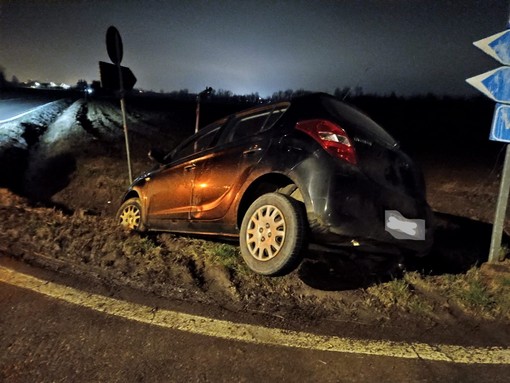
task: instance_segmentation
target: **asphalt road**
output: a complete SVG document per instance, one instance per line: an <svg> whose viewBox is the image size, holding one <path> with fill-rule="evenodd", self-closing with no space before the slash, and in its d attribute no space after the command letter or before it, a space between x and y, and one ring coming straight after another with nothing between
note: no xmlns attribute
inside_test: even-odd
<svg viewBox="0 0 510 383"><path fill-rule="evenodd" d="M14 98L4 99L0 100L0 123L1 123L13 120L29 113L37 108L42 106L46 104L52 100L40 98L33 99L24 97L26 98Z"/></svg>
<svg viewBox="0 0 510 383"><path fill-rule="evenodd" d="M500 365L468 364L388 357L315 350L264 344L256 344L172 329L131 320L128 308L120 315L113 315L102 312L101 308L93 309L50 297L12 283L0 283L0 382L48 382L58 381L91 382L103 381L114 382L300 382L506 382L510 371L509 364ZM23 274L29 272L46 280L59 280L57 287L63 282L73 284L72 280L63 281L60 276L24 267ZM129 303L130 295L124 293L124 301ZM94 294L84 293L85 301ZM53 283L43 283L46 287Z"/></svg>

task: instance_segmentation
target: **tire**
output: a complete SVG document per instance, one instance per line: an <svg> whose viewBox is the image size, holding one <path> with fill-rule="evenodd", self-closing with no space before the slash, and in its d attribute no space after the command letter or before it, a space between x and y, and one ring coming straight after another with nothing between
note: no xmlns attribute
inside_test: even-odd
<svg viewBox="0 0 510 383"><path fill-rule="evenodd" d="M254 201L248 209L242 221L240 233L240 246L242 257L250 269L259 274L269 276L286 275L295 269L301 261L301 253L304 246L306 229L305 224L306 220L303 206L298 202L290 197L279 193L269 193L263 195Z"/></svg>
<svg viewBox="0 0 510 383"><path fill-rule="evenodd" d="M118 210L116 216L118 223L125 228L129 230L142 232L146 230L142 220L142 209L141 204L139 198L130 198L123 203Z"/></svg>

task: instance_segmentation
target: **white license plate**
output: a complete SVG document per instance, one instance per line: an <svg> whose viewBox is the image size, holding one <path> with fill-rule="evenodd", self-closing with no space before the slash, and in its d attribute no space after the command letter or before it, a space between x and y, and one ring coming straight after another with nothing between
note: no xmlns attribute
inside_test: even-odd
<svg viewBox="0 0 510 383"><path fill-rule="evenodd" d="M410 219L406 218L399 212L395 210L385 210L385 230L389 232L394 238L399 239L425 240L425 220L421 219Z"/></svg>

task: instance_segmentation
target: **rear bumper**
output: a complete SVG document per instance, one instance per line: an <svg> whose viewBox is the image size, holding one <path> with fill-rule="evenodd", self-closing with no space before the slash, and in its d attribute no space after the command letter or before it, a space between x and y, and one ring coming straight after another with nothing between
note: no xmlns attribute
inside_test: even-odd
<svg viewBox="0 0 510 383"><path fill-rule="evenodd" d="M308 195L304 198L306 207L310 230L311 242L331 247L352 246L385 252L409 252L425 255L432 248L435 227L433 214L428 204L423 198L410 196L406 191L395 188L387 188L375 183L354 169L331 172L331 168L324 168L317 170L314 176L304 189ZM388 230L388 211L400 213L403 222L423 224L422 232L417 235L406 235L406 229L401 234L397 224L397 230Z"/></svg>

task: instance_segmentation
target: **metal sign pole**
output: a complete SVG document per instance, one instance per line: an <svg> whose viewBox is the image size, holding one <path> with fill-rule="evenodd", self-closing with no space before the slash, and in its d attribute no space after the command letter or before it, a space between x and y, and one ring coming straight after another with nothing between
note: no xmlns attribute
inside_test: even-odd
<svg viewBox="0 0 510 383"><path fill-rule="evenodd" d="M124 95L123 80L122 72L120 64L117 64L119 76L120 92L121 97L120 99L121 111L122 115L123 127L125 139L126 152L128 168L128 173L130 185L133 182L131 165L130 154L128 134L127 121L126 115Z"/></svg>
<svg viewBox="0 0 510 383"><path fill-rule="evenodd" d="M120 91L120 101L122 117L125 140L126 152L128 168L129 183L133 183L132 174L129 144L128 133L126 113L125 106L124 94L123 79L120 61L117 64L119 77ZM117 44L117 49L119 49L119 44Z"/></svg>
<svg viewBox="0 0 510 383"><path fill-rule="evenodd" d="M506 144L506 150L504 164L501 181L493 227L491 239L491 243L488 261L491 262L495 262L501 260L505 255L501 250L502 235L504 228L509 192L510 192L510 145Z"/></svg>
<svg viewBox="0 0 510 383"><path fill-rule="evenodd" d="M126 152L127 158L128 168L129 180L130 184L133 182L131 165L130 154L129 144L128 133L126 118L125 103L123 95L120 100L121 108L123 123L123 127L125 139Z"/></svg>
<svg viewBox="0 0 510 383"><path fill-rule="evenodd" d="M122 122L125 139L126 152L128 165L129 182L133 183L132 175L130 155L127 124L124 96L125 94L124 83L124 78L123 69L126 69L126 79L128 90L131 89L136 81L136 79L129 69L121 67L121 63L123 56L123 49L122 40L119 32L114 26L110 26L107 31L106 36L106 43L108 55L117 68L119 82L118 83L118 88L120 95L120 101L122 117ZM108 78L107 74L109 70L107 64L100 62L101 76L103 76L103 73L106 81ZM111 84L109 85L115 89L115 85Z"/></svg>

